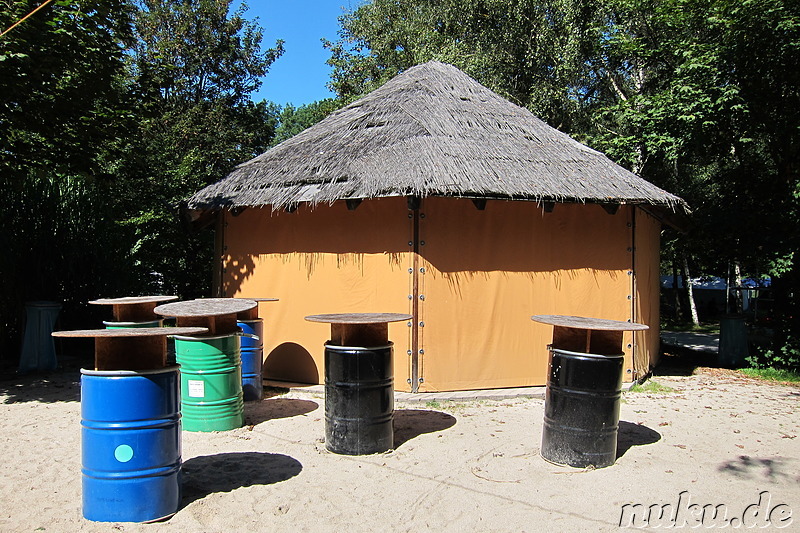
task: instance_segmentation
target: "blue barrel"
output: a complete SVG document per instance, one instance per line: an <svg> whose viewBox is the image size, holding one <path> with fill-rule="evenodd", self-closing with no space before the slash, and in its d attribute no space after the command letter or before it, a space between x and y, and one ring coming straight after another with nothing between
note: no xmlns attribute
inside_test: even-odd
<svg viewBox="0 0 800 533"><path fill-rule="evenodd" d="M147 522L167 517L177 512L181 499L180 482L181 460L181 416L179 408L178 366L146 371L102 371L82 370L81 387L82 439L82 500L83 516L89 520L105 522Z"/></svg>
<svg viewBox="0 0 800 533"><path fill-rule="evenodd" d="M242 380L243 397L245 401L263 400L263 382L262 378L263 356L263 319L257 319L253 320L238 320L238 326L242 329L241 346Z"/></svg>
<svg viewBox="0 0 800 533"><path fill-rule="evenodd" d="M243 427L244 421L240 348L240 337L236 335L198 337L175 335L176 358L181 368L181 401L184 431L225 431Z"/></svg>

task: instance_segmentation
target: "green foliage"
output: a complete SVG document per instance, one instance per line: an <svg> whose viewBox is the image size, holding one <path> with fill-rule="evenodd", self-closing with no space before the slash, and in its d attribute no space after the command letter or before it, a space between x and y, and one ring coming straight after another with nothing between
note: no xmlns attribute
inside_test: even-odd
<svg viewBox="0 0 800 533"><path fill-rule="evenodd" d="M797 186L797 171L781 161L798 159L798 132L796 125L800 117L800 95L797 76L799 37L797 22L800 11L796 5L779 0L736 2L725 0L687 1L671 0L651 5L637 0L610 1L615 16L608 21L612 37L601 46L602 62L625 66L608 75L619 90L619 101L597 107L597 128L588 138L597 147L654 182L683 196L694 209L694 226L679 246L707 269L721 271L729 261L739 260L750 274L765 272L793 246L788 241L797 239L782 229L796 219L797 201L790 192Z"/></svg>
<svg viewBox="0 0 800 533"><path fill-rule="evenodd" d="M513 102L527 107L552 124L571 130L574 111L586 95L581 90L583 77L587 74L584 59L585 50L592 42L592 19L597 3L574 0L447 0L432 2L424 0L376 0L359 6L355 11L340 18L342 39L324 44L332 51L329 63L333 68L331 87L342 100L350 101L382 84L402 70L430 60L438 60L454 65Z"/></svg>
<svg viewBox="0 0 800 533"><path fill-rule="evenodd" d="M330 44L333 90L348 102L412 65L435 59L453 64L491 89L530 110L550 124L601 151L644 178L686 199L693 212L686 234L666 234L663 247L668 257L688 258L694 273L726 276L730 264L740 263L745 275L774 274L784 279L776 284L776 307L783 317L800 316L800 298L789 297L800 292L800 232L792 230L800 226L800 52L800 3L781 0L602 0L583 2L564 0L407 0L372 0L341 18L341 40ZM785 320L784 332L800 330L796 320Z"/></svg>
<svg viewBox="0 0 800 533"><path fill-rule="evenodd" d="M62 324L68 325L75 311L83 307L88 299L110 292L126 282L127 273L123 267L127 253L120 245L120 233L107 225L113 214L108 203L109 183L120 154L121 142L131 117L125 104L123 51L131 39L130 8L124 0L84 1L56 0L0 39L0 194L6 203L2 213L0 269L4 289L0 295L0 351L8 353L20 337L20 324L26 300L57 300L63 303ZM6 29L42 3L31 0L5 2L0 9L0 28Z"/></svg>
<svg viewBox="0 0 800 533"><path fill-rule="evenodd" d="M35 172L105 176L103 139L118 135L125 118L117 105L123 97L120 82L124 44L130 40L130 9L125 0L56 0L0 39L0 165L5 180L19 183ZM41 3L31 0L5 2L0 11L0 28L6 29Z"/></svg>
<svg viewBox="0 0 800 533"><path fill-rule="evenodd" d="M275 47L261 52L262 33L258 25L243 18L247 8L243 3L234 13L228 13L232 0L183 0L179 2L164 0L139 0L136 21L137 41L133 48L132 68L140 89L144 94L159 95L154 100L164 106L188 107L205 101L225 100L230 106L247 103L250 94L260 87L260 78L266 73L269 67L283 52L283 41L278 41Z"/></svg>
<svg viewBox="0 0 800 533"><path fill-rule="evenodd" d="M271 143L274 146L299 133L311 126L317 123L342 106L339 100L329 98L307 104L296 108L288 103L280 112L278 120L279 124L275 131L275 135Z"/></svg>
<svg viewBox="0 0 800 533"><path fill-rule="evenodd" d="M40 299L57 300L64 304L61 327L93 327L101 320L85 303L92 298L168 292L186 298L210 295L213 232L190 234L179 224L178 203L199 188L224 176L233 166L267 149L274 136L280 110L274 105L249 100L269 66L282 52L282 44L261 52L261 29L243 19L244 5L230 15L230 1L55 0L0 40L0 190L8 208L2 212L0 271L6 288L0 296L0 347L4 356L18 339L24 301ZM22 0L0 6L0 28L9 27L41 2Z"/></svg>
<svg viewBox="0 0 800 533"><path fill-rule="evenodd" d="M272 63L284 51L280 41L272 48L261 51L261 29L243 18L245 6L229 14L230 1L190 0L179 2L163 0L142 0L135 21L136 41L129 58L131 89L137 95L139 123L132 139L135 149L131 151L119 198L121 221L133 234L132 252L136 267L157 277L160 291L187 297L208 296L210 292L213 252L213 236L210 231L192 235L181 227L178 216L178 204L195 191L224 177L235 165L264 151L275 135L278 108L265 102L253 103L249 98Z"/></svg>
<svg viewBox="0 0 800 533"><path fill-rule="evenodd" d="M783 344L773 348L758 350L755 355L748 356L746 359L752 369L763 370L772 370L779 371L800 372L800 339L791 335L786 337Z"/></svg>
<svg viewBox="0 0 800 533"><path fill-rule="evenodd" d="M0 255L0 270L3 274L4 289L0 301L2 306L3 330L7 336L17 331L19 314L24 302L32 300L56 300L64 304L65 314L84 308L87 301L100 295L112 292L132 282L128 277L131 273L120 266L125 264L127 252L120 244L121 233L115 227L107 225L107 219L113 216L102 199L108 192L107 185L78 177L33 175L28 177L19 187L4 189L4 198L14 209L3 209L2 218L3 231L0 240L4 253Z"/></svg>

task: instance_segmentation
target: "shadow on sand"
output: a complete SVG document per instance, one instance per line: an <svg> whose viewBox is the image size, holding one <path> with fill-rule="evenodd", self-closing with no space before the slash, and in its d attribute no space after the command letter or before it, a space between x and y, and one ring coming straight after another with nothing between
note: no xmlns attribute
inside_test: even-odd
<svg viewBox="0 0 800 533"><path fill-rule="evenodd" d="M183 493L182 508L213 493L229 492L238 488L259 485L268 485L285 481L298 475L302 470L302 464L292 457L280 454L257 452L232 452L191 458L183 463Z"/></svg>
<svg viewBox="0 0 800 533"><path fill-rule="evenodd" d="M0 375L0 395L5 397L0 403L37 402L47 403L80 401L80 383L81 377L80 366L92 367L93 361L82 365L70 360L66 365L60 360L58 369L48 372L33 372L26 374L16 374L16 369L7 371Z"/></svg>
<svg viewBox="0 0 800 533"><path fill-rule="evenodd" d="M406 442L424 433L431 433L448 429L456 424L456 418L449 414L437 411L410 409L399 409L394 411L394 448L397 449Z"/></svg>
<svg viewBox="0 0 800 533"><path fill-rule="evenodd" d="M266 421L303 415L311 412L319 408L319 404L313 401L300 399L282 398L278 397L276 398L271 398L260 401L245 402L245 419L247 425L256 425Z"/></svg>
<svg viewBox="0 0 800 533"><path fill-rule="evenodd" d="M718 366L716 353L699 351L683 347L669 345L662 343L661 348L661 356L656 367L653 371L653 375L658 376L688 376L692 375L698 367L713 367Z"/></svg>
<svg viewBox="0 0 800 533"><path fill-rule="evenodd" d="M661 438L661 434L644 425L636 424L620 420L619 424L617 444L617 460L621 457L633 446L639 446L652 444L658 442Z"/></svg>
<svg viewBox="0 0 800 533"><path fill-rule="evenodd" d="M730 474L739 479L760 480L766 480L772 482L777 482L783 479L800 482L800 472L797 459L778 457L771 457L763 458L741 455L735 459L724 462L717 467L719 471L725 473Z"/></svg>

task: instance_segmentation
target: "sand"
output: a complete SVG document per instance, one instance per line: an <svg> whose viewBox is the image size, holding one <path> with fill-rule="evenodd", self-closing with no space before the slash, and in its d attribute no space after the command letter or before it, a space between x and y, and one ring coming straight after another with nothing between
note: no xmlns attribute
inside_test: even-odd
<svg viewBox="0 0 800 533"><path fill-rule="evenodd" d="M701 369L693 375L658 376L654 380L675 390L661 393L625 393L621 407L618 459L613 466L595 470L553 466L539 456L544 400L532 398L395 404L396 450L383 454L354 457L331 454L324 448L324 400L320 395L296 391L245 404L247 427L222 433L183 433L184 492L182 508L167 521L151 524L89 522L81 517L79 373L73 371L0 381L0 410L4 426L0 435L0 531L293 532L423 531L492 532L577 531L617 531L625 504L684 506L677 519L684 518L692 505L725 505L726 519L767 520L800 532L800 387L755 381L727 371ZM633 524L643 525L641 513Z"/></svg>

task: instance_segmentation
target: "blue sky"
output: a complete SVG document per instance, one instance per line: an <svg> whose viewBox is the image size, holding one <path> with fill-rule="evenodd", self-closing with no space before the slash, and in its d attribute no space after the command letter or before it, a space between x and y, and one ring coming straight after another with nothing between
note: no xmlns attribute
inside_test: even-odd
<svg viewBox="0 0 800 533"><path fill-rule="evenodd" d="M362 0L248 0L249 10L244 14L247 19L258 17L258 23L264 29L263 49L272 47L277 39L284 39L285 52L271 67L259 91L252 96L255 101L266 99L281 105L289 103L298 106L325 98L334 96L325 86L330 76L330 68L324 63L330 56L329 52L322 48L321 37L335 42L338 37L338 17L345 12L357 8Z"/></svg>

